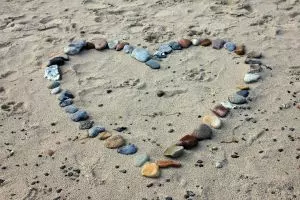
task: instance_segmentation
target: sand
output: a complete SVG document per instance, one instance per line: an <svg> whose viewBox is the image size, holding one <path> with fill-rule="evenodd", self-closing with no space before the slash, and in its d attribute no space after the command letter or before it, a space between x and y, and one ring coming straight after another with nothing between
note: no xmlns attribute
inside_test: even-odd
<svg viewBox="0 0 300 200"><path fill-rule="evenodd" d="M299 102L300 82L300 36L300 4L298 0L279 1L271 0L240 1L236 0L213 1L173 0L130 0L98 1L94 0L76 1L2 0L0 7L0 84L1 88L0 156L0 199L99 199L107 200L164 199L168 197L183 200L187 190L195 194L191 199L207 200L222 199L300 199L299 129L299 109L292 103ZM212 140L201 141L197 148L188 151L178 159L182 164L181 168L162 169L160 178L152 179L140 176L140 168L134 166L134 156L125 156L106 148L98 138L84 138L86 131L79 130L77 126L58 105L57 98L45 87L50 83L42 77L49 57L62 52L63 48L73 39L83 39L91 40L96 37L124 40L135 46L147 47L152 52L162 43L183 38L223 38L239 44L245 44L248 50L255 50L263 53L264 70L262 80L250 85L250 110L237 109L232 111L224 120L222 129L214 130ZM75 104L87 110L95 122L104 126L113 134L116 127L124 126L129 128L122 134L126 140L139 146L138 153L148 153L153 161L163 158L164 149L198 126L203 116L210 113L210 109L236 91L236 85L243 83L243 75L249 67L244 64L245 57L237 56L225 50L215 50L211 48L193 47L173 53L161 62L162 69L153 70L122 52L89 50L73 57L62 69L63 75L62 86L69 89L76 95ZM64 175L74 169L81 169L78 177ZM155 94L159 90L166 90L166 95L160 98ZM203 167L194 167L198 159L203 161ZM56 152L51 157L45 152L50 149ZM218 161L225 165L221 168L214 167ZM238 153L239 158L231 158L234 152ZM107 90L113 91L107 95Z"/></svg>

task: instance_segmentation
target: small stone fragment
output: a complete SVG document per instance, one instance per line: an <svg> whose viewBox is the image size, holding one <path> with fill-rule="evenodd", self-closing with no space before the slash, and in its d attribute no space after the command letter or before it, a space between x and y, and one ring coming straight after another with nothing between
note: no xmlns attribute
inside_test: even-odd
<svg viewBox="0 0 300 200"><path fill-rule="evenodd" d="M137 148L134 144L128 144L128 145L118 148L117 152L121 154L128 155L134 154L136 153L138 149Z"/></svg>
<svg viewBox="0 0 300 200"><path fill-rule="evenodd" d="M64 48L64 53L68 54L69 55L74 55L79 53L86 45L86 41L84 40L77 40L79 41L74 41L68 45L68 46Z"/></svg>
<svg viewBox="0 0 300 200"><path fill-rule="evenodd" d="M97 38L92 40L95 46L95 49L98 50L102 50L107 48L108 47L108 43L107 43L106 39L102 38Z"/></svg>
<svg viewBox="0 0 300 200"><path fill-rule="evenodd" d="M173 167L177 168L181 167L181 163L177 161L169 160L159 160L155 162L157 163L156 164L160 167L158 168L164 168Z"/></svg>
<svg viewBox="0 0 300 200"><path fill-rule="evenodd" d="M86 111L80 110L78 110L78 111L72 114L71 116L71 120L76 122L85 120L89 118L89 117Z"/></svg>
<svg viewBox="0 0 300 200"><path fill-rule="evenodd" d="M73 105L68 105L70 106L67 106L64 108L66 113L74 113L78 111L78 108L77 107Z"/></svg>
<svg viewBox="0 0 300 200"><path fill-rule="evenodd" d="M131 54L135 47L131 45L125 45L123 49L124 52L128 54Z"/></svg>
<svg viewBox="0 0 300 200"><path fill-rule="evenodd" d="M86 121L81 121L79 125L79 129L82 130L89 129L93 126L94 122L95 121L88 120L84 120Z"/></svg>
<svg viewBox="0 0 300 200"><path fill-rule="evenodd" d="M201 124L198 128L194 129L193 133L191 135L195 136L198 140L200 140L211 139L212 137L212 129L206 124Z"/></svg>
<svg viewBox="0 0 300 200"><path fill-rule="evenodd" d="M208 125L212 127L212 128L219 129L221 127L222 123L220 119L216 116L212 115L207 115L203 117L202 121L203 123Z"/></svg>
<svg viewBox="0 0 300 200"><path fill-rule="evenodd" d="M164 151L164 155L170 157L175 158L179 157L183 154L184 150L184 147L175 145L173 145L169 147Z"/></svg>
<svg viewBox="0 0 300 200"><path fill-rule="evenodd" d="M217 40L213 40L212 43L212 48L216 49L220 49L223 48L223 47L225 43L226 42L222 39L215 39Z"/></svg>
<svg viewBox="0 0 300 200"><path fill-rule="evenodd" d="M259 74L255 73L246 73L244 77L244 82L247 83L252 83L257 82L260 78L261 76Z"/></svg>
<svg viewBox="0 0 300 200"><path fill-rule="evenodd" d="M174 50L181 50L182 48L180 44L178 42L172 41L171 43L170 41L168 45Z"/></svg>
<svg viewBox="0 0 300 200"><path fill-rule="evenodd" d="M211 40L207 39L203 39L205 40L200 41L200 45L203 46L210 46L211 44Z"/></svg>
<svg viewBox="0 0 300 200"><path fill-rule="evenodd" d="M46 150L45 153L49 156L55 155L53 154L56 152L50 149Z"/></svg>
<svg viewBox="0 0 300 200"><path fill-rule="evenodd" d="M237 107L228 101L224 101L224 102L219 103L224 106L226 108L231 109L235 109L233 108Z"/></svg>
<svg viewBox="0 0 300 200"><path fill-rule="evenodd" d="M195 136L191 135L185 135L185 136L181 138L179 142L175 143L177 144L175 145L182 146L186 149L190 149L198 145L198 140Z"/></svg>
<svg viewBox="0 0 300 200"><path fill-rule="evenodd" d="M55 88L54 87L51 91L51 94L58 94L61 90L60 86L59 86Z"/></svg>
<svg viewBox="0 0 300 200"><path fill-rule="evenodd" d="M236 50L236 45L234 43L230 42L226 42L224 45L224 48L231 52Z"/></svg>
<svg viewBox="0 0 300 200"><path fill-rule="evenodd" d="M160 174L159 167L156 163L151 163L147 162L149 163L144 164L141 171L142 176L153 178L159 177Z"/></svg>
<svg viewBox="0 0 300 200"><path fill-rule="evenodd" d="M60 80L60 73L58 69L58 65L52 65L48 67L46 67L44 75L45 78L52 81L56 81Z"/></svg>
<svg viewBox="0 0 300 200"><path fill-rule="evenodd" d="M108 42L108 48L111 49L116 49L116 48L119 43L119 41L117 40L112 40Z"/></svg>
<svg viewBox="0 0 300 200"><path fill-rule="evenodd" d="M216 105L212 110L212 112L218 116L219 117L224 117L228 114L229 110L229 109L220 104L218 105Z"/></svg>
<svg viewBox="0 0 300 200"><path fill-rule="evenodd" d="M158 92L156 93L158 97L161 97L165 95L165 92L161 90L158 90L160 91L156 91Z"/></svg>
<svg viewBox="0 0 300 200"><path fill-rule="evenodd" d="M99 139L101 140L105 140L112 136L112 134L108 132L105 131L105 132L100 133Z"/></svg>
<svg viewBox="0 0 300 200"><path fill-rule="evenodd" d="M148 66L153 69L159 69L160 68L160 64L156 61L152 59L151 59L147 61L146 64Z"/></svg>
<svg viewBox="0 0 300 200"><path fill-rule="evenodd" d="M245 46L244 45L241 45L237 46L234 52L238 55L244 55L245 53Z"/></svg>
<svg viewBox="0 0 300 200"><path fill-rule="evenodd" d="M228 100L229 102L235 104L243 104L247 103L247 102L246 98L242 96L237 94L234 94L230 96L229 95Z"/></svg>
<svg viewBox="0 0 300 200"><path fill-rule="evenodd" d="M134 166L139 167L140 167L145 163L150 160L150 159L149 155L145 154L141 154L139 155L138 155L135 157Z"/></svg>
<svg viewBox="0 0 300 200"><path fill-rule="evenodd" d="M112 136L105 141L105 147L111 149L119 148L120 147L124 145L125 143L125 142L124 138L120 135L116 135Z"/></svg>
<svg viewBox="0 0 300 200"><path fill-rule="evenodd" d="M141 62L145 62L149 60L151 56L149 52L146 49L142 48L136 48L132 51L131 56L133 57L137 60Z"/></svg>
<svg viewBox="0 0 300 200"><path fill-rule="evenodd" d="M178 41L178 42L182 48L187 48L192 44L191 40L186 39L182 39Z"/></svg>
<svg viewBox="0 0 300 200"><path fill-rule="evenodd" d="M192 39L192 43L195 47L196 46L200 45L200 42L201 40L197 38L193 38L195 39Z"/></svg>
<svg viewBox="0 0 300 200"><path fill-rule="evenodd" d="M125 45L129 45L129 43L127 42L122 42L118 44L117 43L116 50L119 51L123 49Z"/></svg>
<svg viewBox="0 0 300 200"><path fill-rule="evenodd" d="M50 83L47 88L49 89L53 89L59 87L60 86L60 82L58 81L54 81Z"/></svg>

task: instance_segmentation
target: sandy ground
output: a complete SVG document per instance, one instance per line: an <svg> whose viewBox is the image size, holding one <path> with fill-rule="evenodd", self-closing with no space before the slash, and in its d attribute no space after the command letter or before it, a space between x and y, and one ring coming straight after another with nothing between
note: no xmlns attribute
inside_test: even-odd
<svg viewBox="0 0 300 200"><path fill-rule="evenodd" d="M300 101L300 55L300 2L296 0L224 0L220 1L210 0L99 0L55 0L50 1L32 0L1 0L0 11L0 87L1 114L0 129L0 199L43 199L100 199L107 200L164 199L168 197L183 200L187 190L196 194L189 199L209 200L228 199L300 199L300 162L299 110L292 104ZM70 40L83 38L90 40L95 37L124 40L136 46L146 47L152 51L164 42L181 38L206 37L213 39L221 38L245 44L248 50L260 51L264 54L263 62L270 68L264 68L262 81L251 85L251 110L233 110L225 120L223 128L214 132L214 139L202 142L196 149L188 151L179 160L183 166L178 169L164 169L159 179L151 179L140 176L140 168L133 166L133 156L125 156L104 147L103 142L97 139L81 139L87 131L80 131L78 127L58 105L57 97L51 95L46 86L49 82L43 78L45 64L51 55L61 52ZM153 161L163 158L164 149L185 134L191 132L202 121L199 117L210 113L210 108L236 91L235 86L242 83L243 74L248 70L243 58L223 50L214 50L210 48L192 47L186 50L173 53L161 63L162 67L159 71L152 70L123 53L109 50L101 52L91 50L74 57L62 68L63 76L62 85L76 94L75 104L87 110L95 121L111 130L119 126L128 126L128 131L122 133L127 140L139 146L139 153L147 152ZM69 169L80 169L79 177L67 177L65 171ZM161 98L156 97L156 91L161 89L167 91L168 95ZM215 162L222 160L225 164L223 168L215 168ZM198 159L203 160L204 167L194 167ZM44 152L50 149L56 153L51 157ZM230 158L234 152L238 152L239 158ZM211 151L212 147L218 147L217 151ZM109 94L105 93L108 89L113 91ZM152 118L153 113L160 113ZM258 136L252 143L248 142ZM170 129L176 130L169 134ZM119 172L125 169L126 173Z"/></svg>

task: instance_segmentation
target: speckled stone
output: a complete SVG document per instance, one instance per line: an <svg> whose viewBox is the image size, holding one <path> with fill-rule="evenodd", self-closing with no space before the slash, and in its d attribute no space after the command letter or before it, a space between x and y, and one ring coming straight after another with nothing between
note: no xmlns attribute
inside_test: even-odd
<svg viewBox="0 0 300 200"><path fill-rule="evenodd" d="M247 102L246 98L240 95L236 94L229 96L228 99L230 103L237 104L243 104L247 103Z"/></svg>
<svg viewBox="0 0 300 200"><path fill-rule="evenodd" d="M96 38L91 41L94 43L96 51L97 50L102 50L107 48L108 46L107 40L103 38Z"/></svg>
<svg viewBox="0 0 300 200"><path fill-rule="evenodd" d="M116 48L119 43L119 41L117 40L112 40L108 42L108 48L111 49L116 49Z"/></svg>
<svg viewBox="0 0 300 200"><path fill-rule="evenodd" d="M61 107L65 107L70 105L73 104L73 100L71 99L66 99L64 100L59 102L59 106Z"/></svg>
<svg viewBox="0 0 300 200"><path fill-rule="evenodd" d="M76 40L78 41L74 41L68 45L68 46L64 48L64 53L68 54L69 55L74 55L79 53L86 45L86 41L84 40Z"/></svg>
<svg viewBox="0 0 300 200"><path fill-rule="evenodd" d="M125 142L124 138L120 135L116 135L112 136L105 141L105 147L111 149L119 148L120 147L124 145L125 143Z"/></svg>
<svg viewBox="0 0 300 200"><path fill-rule="evenodd" d="M92 128L92 127L94 123L94 121L88 120L84 120L86 121L81 121L79 125L79 129L82 130L88 129Z"/></svg>
<svg viewBox="0 0 300 200"><path fill-rule="evenodd" d="M212 130L209 126L205 124L201 124L198 128L194 129L193 133L191 135L195 136L198 140L202 140L211 139L212 137Z"/></svg>
<svg viewBox="0 0 300 200"><path fill-rule="evenodd" d="M197 38L195 38L191 40L193 45L196 46L200 45L200 42L201 40Z"/></svg>

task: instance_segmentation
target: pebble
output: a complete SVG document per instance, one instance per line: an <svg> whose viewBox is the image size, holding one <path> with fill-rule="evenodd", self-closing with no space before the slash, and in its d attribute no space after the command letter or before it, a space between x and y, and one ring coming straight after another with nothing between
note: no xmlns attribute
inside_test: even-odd
<svg viewBox="0 0 300 200"><path fill-rule="evenodd" d="M76 122L85 120L89 118L89 117L86 111L80 110L78 110L78 111L72 114L70 118L71 118L71 120Z"/></svg>
<svg viewBox="0 0 300 200"><path fill-rule="evenodd" d="M60 86L60 82L58 81L54 81L50 83L47 88L49 89L53 89L59 87Z"/></svg>
<svg viewBox="0 0 300 200"><path fill-rule="evenodd" d="M128 54L131 54L135 47L131 45L125 45L123 49L124 52Z"/></svg>
<svg viewBox="0 0 300 200"><path fill-rule="evenodd" d="M94 125L94 121L88 120L84 121L81 121L79 125L79 129L82 130L93 128L91 127Z"/></svg>
<svg viewBox="0 0 300 200"><path fill-rule="evenodd" d="M259 74L253 73L246 73L244 77L244 82L247 83L252 83L257 82L260 78L261 76Z"/></svg>
<svg viewBox="0 0 300 200"><path fill-rule="evenodd" d="M58 69L58 65L52 65L48 67L47 66L44 73L44 77L49 80L53 81L57 81L60 80L60 74Z"/></svg>
<svg viewBox="0 0 300 200"><path fill-rule="evenodd" d="M45 155L46 154L49 156L55 155L53 154L56 152L50 149L49 149L45 151Z"/></svg>
<svg viewBox="0 0 300 200"><path fill-rule="evenodd" d="M129 43L127 42L122 42L118 44L117 43L116 50L119 51L123 49L125 45L129 45Z"/></svg>
<svg viewBox="0 0 300 200"><path fill-rule="evenodd" d="M164 45L159 46L158 51L163 52L163 53L167 54L171 53L173 49L167 44L162 44Z"/></svg>
<svg viewBox="0 0 300 200"><path fill-rule="evenodd" d="M142 176L154 178L159 177L160 173L159 166L155 163L151 163L147 162L149 163L144 164L141 171Z"/></svg>
<svg viewBox="0 0 300 200"><path fill-rule="evenodd" d="M74 55L79 53L86 45L86 41L84 40L77 40L79 41L74 41L68 45L68 46L64 48L64 53L68 54L69 55Z"/></svg>
<svg viewBox="0 0 300 200"><path fill-rule="evenodd" d="M215 163L215 167L218 168L222 168L223 166L223 162L218 161Z"/></svg>
<svg viewBox="0 0 300 200"><path fill-rule="evenodd" d="M260 60L247 58L246 57L245 64L256 64L261 65L262 63Z"/></svg>
<svg viewBox="0 0 300 200"><path fill-rule="evenodd" d="M260 52L252 51L247 54L247 58L254 58L258 59L262 58L262 53Z"/></svg>
<svg viewBox="0 0 300 200"><path fill-rule="evenodd" d="M181 167L181 163L177 161L169 160L160 160L156 161L156 164L161 168L175 167L176 168Z"/></svg>
<svg viewBox="0 0 300 200"><path fill-rule="evenodd" d="M108 132L105 131L105 132L100 133L99 139L101 140L105 140L112 136L112 134Z"/></svg>
<svg viewBox="0 0 300 200"><path fill-rule="evenodd" d="M108 42L108 48L111 49L116 49L116 48L119 43L119 41L117 40L112 40Z"/></svg>
<svg viewBox="0 0 300 200"><path fill-rule="evenodd" d="M238 55L244 55L245 53L245 46L244 45L241 45L237 46L234 52Z"/></svg>
<svg viewBox="0 0 300 200"><path fill-rule="evenodd" d="M95 38L97 39L93 39L93 42L95 46L96 51L97 50L102 50L107 48L108 47L108 43L107 43L106 39L102 38Z"/></svg>
<svg viewBox="0 0 300 200"><path fill-rule="evenodd" d="M228 114L229 110L229 109L220 104L218 105L216 105L212 110L212 112L218 116L219 117L224 117Z"/></svg>
<svg viewBox="0 0 300 200"><path fill-rule="evenodd" d="M151 59L147 61L146 64L148 66L153 69L160 69L160 64L156 61L152 59Z"/></svg>
<svg viewBox="0 0 300 200"><path fill-rule="evenodd" d="M145 62L149 60L151 56L149 52L146 49L142 48L136 48L132 51L131 56L133 57L139 61L141 62Z"/></svg>
<svg viewBox="0 0 300 200"><path fill-rule="evenodd" d="M125 143L125 142L124 138L120 135L116 135L112 136L106 140L105 145L106 148L113 149L118 148L124 145Z"/></svg>
<svg viewBox="0 0 300 200"><path fill-rule="evenodd" d="M194 129L193 133L191 135L195 136L198 140L202 140L211 139L212 137L212 129L210 128L211 127L205 124L201 124L198 128Z"/></svg>
<svg viewBox="0 0 300 200"><path fill-rule="evenodd" d="M190 149L198 145L198 140L195 136L191 135L186 135L180 139L179 142L175 143L177 144L175 145L182 146L186 149Z"/></svg>
<svg viewBox="0 0 300 200"><path fill-rule="evenodd" d="M228 101L224 101L224 102L219 103L224 106L226 108L231 109L235 109L233 108L237 107Z"/></svg>
<svg viewBox="0 0 300 200"><path fill-rule="evenodd" d="M91 42L86 42L86 46L85 44L84 49L88 50L95 49L95 45Z"/></svg>
<svg viewBox="0 0 300 200"><path fill-rule="evenodd" d="M191 40L185 39L180 39L178 42L182 48L187 48L192 44Z"/></svg>
<svg viewBox="0 0 300 200"><path fill-rule="evenodd" d="M200 41L200 45L203 46L210 46L211 44L211 40L207 39L203 39L205 40Z"/></svg>
<svg viewBox="0 0 300 200"><path fill-rule="evenodd" d="M70 106L67 106L64 108L66 113L74 113L78 111L78 108L77 107L73 105L68 105Z"/></svg>
<svg viewBox="0 0 300 200"><path fill-rule="evenodd" d="M115 129L113 130L116 130L118 132L122 132L128 129L126 128L128 127L125 127L121 126L123 127L118 127Z"/></svg>
<svg viewBox="0 0 300 200"><path fill-rule="evenodd" d="M158 97L161 97L165 95L165 92L161 90L158 90L160 91L156 91L158 92L156 93Z"/></svg>
<svg viewBox="0 0 300 200"><path fill-rule="evenodd" d="M137 155L135 158L134 162L134 166L139 167L143 166L144 164L145 163L150 160L150 159L149 155L145 154L139 154L141 155Z"/></svg>
<svg viewBox="0 0 300 200"><path fill-rule="evenodd" d="M65 107L70 105L73 104L73 100L71 99L66 99L64 100L59 102L59 106L61 107Z"/></svg>
<svg viewBox="0 0 300 200"><path fill-rule="evenodd" d="M235 50L236 50L236 45L234 43L230 42L226 42L224 46L224 48L231 52Z"/></svg>
<svg viewBox="0 0 300 200"><path fill-rule="evenodd" d="M166 58L167 56L167 54L163 52L157 51L152 55L155 56L157 58Z"/></svg>
<svg viewBox="0 0 300 200"><path fill-rule="evenodd" d="M207 115L203 117L202 121L203 123L208 125L212 127L212 128L219 129L221 127L222 123L220 119L216 116L212 115Z"/></svg>
<svg viewBox="0 0 300 200"><path fill-rule="evenodd" d="M229 102L235 104L243 104L247 103L247 102L246 98L240 95L236 94L229 96L228 99Z"/></svg>
<svg viewBox="0 0 300 200"><path fill-rule="evenodd" d="M241 90L235 93L246 98L249 94L249 91L247 90Z"/></svg>
<svg viewBox="0 0 300 200"><path fill-rule="evenodd" d="M261 66L257 64L251 64L250 66L250 70L249 68L248 73L252 73L252 74L261 72L263 70Z"/></svg>
<svg viewBox="0 0 300 200"><path fill-rule="evenodd" d="M58 94L61 90L60 86L59 86L55 88L54 87L51 91L51 94Z"/></svg>
<svg viewBox="0 0 300 200"><path fill-rule="evenodd" d="M173 145L169 147L164 151L164 155L169 157L176 158L181 156L184 152L184 147L175 145Z"/></svg>
<svg viewBox="0 0 300 200"><path fill-rule="evenodd" d="M180 44L178 42L172 41L171 43L170 41L168 45L174 50L181 50L182 48Z"/></svg>
<svg viewBox="0 0 300 200"><path fill-rule="evenodd" d="M58 98L59 101L63 101L67 99L73 99L74 97L74 96L69 90L66 90L62 91Z"/></svg>
<svg viewBox="0 0 300 200"><path fill-rule="evenodd" d="M200 45L200 41L202 40L195 38L193 40L192 38L192 43L195 47L196 46Z"/></svg>
<svg viewBox="0 0 300 200"><path fill-rule="evenodd" d="M134 144L128 144L128 145L118 148L117 152L124 155L129 155L134 154L136 153L138 149L137 148Z"/></svg>
<svg viewBox="0 0 300 200"><path fill-rule="evenodd" d="M66 61L70 60L67 58L61 57L63 56L57 56L59 57L55 57L51 59L50 59L47 65L47 67L51 66L52 65L56 65L60 66L64 65L65 61Z"/></svg>
<svg viewBox="0 0 300 200"><path fill-rule="evenodd" d="M91 128L89 128L88 133L89 137L95 137L99 135L99 133L106 131L105 130L105 128L100 126L95 126ZM84 120L83 122L85 122Z"/></svg>
<svg viewBox="0 0 300 200"><path fill-rule="evenodd" d="M215 39L217 40L213 40L212 43L212 48L216 49L220 49L223 48L224 44L225 44L225 40L221 39Z"/></svg>
<svg viewBox="0 0 300 200"><path fill-rule="evenodd" d="M249 86L245 85L237 85L237 87L235 88L242 90L249 90L250 89Z"/></svg>

